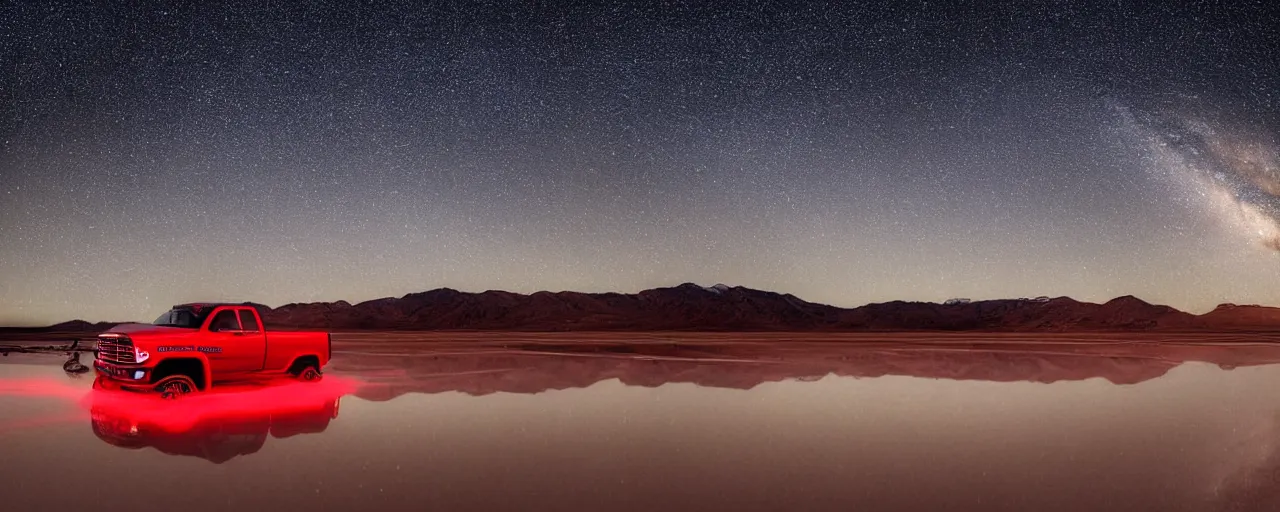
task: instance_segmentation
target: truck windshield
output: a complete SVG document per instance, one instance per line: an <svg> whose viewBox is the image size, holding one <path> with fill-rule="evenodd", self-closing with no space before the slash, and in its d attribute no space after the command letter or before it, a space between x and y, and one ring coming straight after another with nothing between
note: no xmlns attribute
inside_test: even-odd
<svg viewBox="0 0 1280 512"><path fill-rule="evenodd" d="M197 313L191 309L183 308L175 308L163 314L153 322L153 325L196 329L201 326L206 315Z"/></svg>

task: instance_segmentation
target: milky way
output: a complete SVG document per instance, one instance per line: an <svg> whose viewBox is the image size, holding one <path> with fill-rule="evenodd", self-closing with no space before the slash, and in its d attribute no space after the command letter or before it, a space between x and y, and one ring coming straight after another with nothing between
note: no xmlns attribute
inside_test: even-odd
<svg viewBox="0 0 1280 512"><path fill-rule="evenodd" d="M1161 179L1167 180L1181 196L1180 200L1191 203L1205 213L1213 216L1242 236L1253 240L1275 251L1280 251L1280 157L1275 139L1248 129L1232 127L1230 123L1212 121L1212 116L1172 110L1150 113L1121 108L1119 112L1150 153L1148 170ZM1195 98L1187 98L1190 104Z"/></svg>

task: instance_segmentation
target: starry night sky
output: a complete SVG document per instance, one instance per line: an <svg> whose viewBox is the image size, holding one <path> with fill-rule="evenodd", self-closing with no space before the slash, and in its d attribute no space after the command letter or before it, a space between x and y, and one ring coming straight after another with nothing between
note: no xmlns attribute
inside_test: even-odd
<svg viewBox="0 0 1280 512"><path fill-rule="evenodd" d="M67 319L148 321L172 304L197 300L250 300L267 304L344 299L352 302L436 288L631 292L689 281L765 288L843 307L896 299L937 301L1047 295L1101 301L1126 294L1200 313L1221 302L1280 304L1280 28L1266 2L1018 2L643 2L570 6L554 2L244 3L132 7L133 2L17 2L0 6L0 324L46 324Z"/></svg>

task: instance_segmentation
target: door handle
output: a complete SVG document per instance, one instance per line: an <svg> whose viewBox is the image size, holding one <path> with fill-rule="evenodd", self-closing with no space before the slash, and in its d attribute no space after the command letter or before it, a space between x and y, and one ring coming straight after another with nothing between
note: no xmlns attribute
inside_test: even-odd
<svg viewBox="0 0 1280 512"><path fill-rule="evenodd" d="M242 331L236 331L231 333L234 336L243 336L246 334Z"/></svg>

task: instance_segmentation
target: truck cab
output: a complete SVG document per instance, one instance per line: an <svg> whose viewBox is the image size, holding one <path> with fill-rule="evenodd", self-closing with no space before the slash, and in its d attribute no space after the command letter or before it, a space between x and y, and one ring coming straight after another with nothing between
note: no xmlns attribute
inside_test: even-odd
<svg viewBox="0 0 1280 512"><path fill-rule="evenodd" d="M217 382L243 379L267 375L287 375L303 380L318 380L332 353L331 336L326 332L267 332L258 310L250 304L192 303L174 306L150 324L122 324L98 336L98 348L94 366L97 377L95 387L140 391L153 390L167 397L207 390Z"/></svg>

